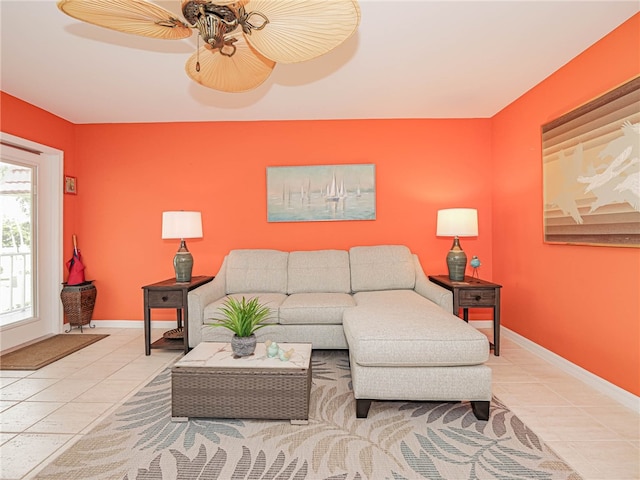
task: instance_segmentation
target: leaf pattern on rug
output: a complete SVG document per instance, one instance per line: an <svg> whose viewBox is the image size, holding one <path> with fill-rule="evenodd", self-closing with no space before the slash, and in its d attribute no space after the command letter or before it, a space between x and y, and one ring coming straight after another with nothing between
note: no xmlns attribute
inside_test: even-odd
<svg viewBox="0 0 640 480"><path fill-rule="evenodd" d="M426 423L432 423L441 419L444 425L459 421L461 426L465 428L473 427L479 433L484 433L485 429L491 428L494 434L498 437L505 435L507 431L506 423L506 416L510 412L507 407L494 397L492 400L490 409L491 411L489 421L478 420L473 413L468 402L462 402L455 404L451 402L414 402L406 403L398 408L402 411L411 411L411 416L417 418L417 417L426 416Z"/></svg>
<svg viewBox="0 0 640 480"><path fill-rule="evenodd" d="M306 461L295 459L286 464L284 452L279 452L274 460L268 465L266 453L261 449L253 460L250 449L242 447L242 456L236 463L234 471L230 477L222 476L223 467L227 464L227 452L220 447L209 459L206 447L201 444L195 457L192 459L180 451L173 449L169 449L169 453L174 457L174 464L164 472L162 464L163 454L156 455L147 468L140 468L134 480L226 480L230 478L237 480L303 480L307 478L307 465ZM122 480L130 480L130 476L126 475Z"/></svg>
<svg viewBox="0 0 640 480"><path fill-rule="evenodd" d="M128 450L124 442L127 438L127 434L116 432L115 434L110 428L112 423L103 423L94 429L91 436L78 442L73 447L78 454L72 456L63 455L56 459L56 463L65 470L65 480L89 478L86 472L91 472L91 478L96 480L121 478L126 470L127 459L122 456L127 454ZM51 473L44 472L37 476L42 479L60 480L61 476L57 473Z"/></svg>
<svg viewBox="0 0 640 480"><path fill-rule="evenodd" d="M511 427L512 427L515 435L520 442L525 446L529 448L535 448L541 451L543 448L540 440L538 436L531 430L516 416L512 416L510 420Z"/></svg>
<svg viewBox="0 0 640 480"><path fill-rule="evenodd" d="M314 380L323 380L334 381L342 378L346 378L350 379L350 368L348 356L344 355L336 359L333 351L323 350L318 351L314 351L311 364L312 364L312 376Z"/></svg>
<svg viewBox="0 0 640 480"><path fill-rule="evenodd" d="M406 443L402 441L402 452L408 464L412 466L415 472L428 479L447 479L441 473L433 459L439 460L444 463L468 467L468 474L466 478L473 479L486 477L485 471L492 478L525 479L548 479L553 478L549 470L550 466L557 467L552 470L561 470L556 464L550 465L546 463L540 455L512 448L506 445L511 437L497 438L493 436L487 436L469 429L451 427L447 429L435 429L427 428L427 436L415 434L421 448L418 455L408 447ZM522 460L528 463L540 461L540 466L545 469L537 469L526 465ZM568 467L567 472L572 472Z"/></svg>
<svg viewBox="0 0 640 480"><path fill-rule="evenodd" d="M399 469L404 469L403 462L391 452L389 448L414 430L405 414L379 418L372 415L367 423L355 417L355 400L352 392L330 385L317 385L312 389L310 401L310 419L308 428L302 429L295 425L281 424L265 428L254 435L265 441L274 441L277 448L286 447L289 454L294 454L300 449L311 448L312 452L311 470L317 473L321 467L327 467L331 473L353 469L346 462L355 454L359 460L359 469L366 478L372 478L376 464L382 456L387 461L393 461Z"/></svg>
<svg viewBox="0 0 640 480"><path fill-rule="evenodd" d="M157 451L167 448L175 443L179 438L183 438L183 444L185 448L191 448L196 442L199 434L214 443L221 443L220 435L237 438L244 438L238 429L244 425L243 421L234 419L211 421L199 421L195 419L190 422L166 422L167 416L171 416L171 390L166 387L171 381L170 369L167 369L155 378L144 390L140 392L124 405L125 409L115 415L123 424L118 429L126 430L143 428L135 447L139 447L143 449L152 448Z"/></svg>
<svg viewBox="0 0 640 480"><path fill-rule="evenodd" d="M279 420L231 420L198 418L183 422L171 422L171 369L166 370L41 471L35 478L51 480L192 480L368 480L465 479L494 478L505 480L525 479L580 480L579 475L550 449L498 399L492 399L490 420L480 422L473 416L469 402L428 402L382 401L373 403L367 419L356 419L347 351L314 351L309 425L295 425Z"/></svg>

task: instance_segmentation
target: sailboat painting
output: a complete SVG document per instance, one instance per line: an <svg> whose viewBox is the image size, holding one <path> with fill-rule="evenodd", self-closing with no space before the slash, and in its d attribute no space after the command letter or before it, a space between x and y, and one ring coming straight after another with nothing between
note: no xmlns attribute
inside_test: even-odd
<svg viewBox="0 0 640 480"><path fill-rule="evenodd" d="M375 164L350 164L343 165L289 166L267 167L267 222L296 222L362 220L376 220Z"/></svg>

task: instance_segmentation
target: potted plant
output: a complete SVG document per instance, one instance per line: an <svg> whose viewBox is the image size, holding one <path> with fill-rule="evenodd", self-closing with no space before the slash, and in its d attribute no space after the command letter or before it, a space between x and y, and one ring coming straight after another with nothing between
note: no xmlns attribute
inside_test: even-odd
<svg viewBox="0 0 640 480"><path fill-rule="evenodd" d="M271 312L269 308L259 303L257 296L247 301L244 296L240 301L230 296L220 308L223 317L210 325L218 327L223 327L228 329L234 333L231 342L232 349L234 354L239 357L249 356L254 353L257 341L255 334L257 330L266 326L263 322L268 318Z"/></svg>

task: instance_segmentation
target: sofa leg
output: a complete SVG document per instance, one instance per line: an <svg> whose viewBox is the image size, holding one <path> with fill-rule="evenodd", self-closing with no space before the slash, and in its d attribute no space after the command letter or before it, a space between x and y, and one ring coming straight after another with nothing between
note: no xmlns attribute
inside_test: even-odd
<svg viewBox="0 0 640 480"><path fill-rule="evenodd" d="M367 418L368 414L372 401L373 400L360 399L356 399L356 417L359 418Z"/></svg>
<svg viewBox="0 0 640 480"><path fill-rule="evenodd" d="M488 420L489 418L490 405L490 401L471 401L472 410L474 414L478 420Z"/></svg>

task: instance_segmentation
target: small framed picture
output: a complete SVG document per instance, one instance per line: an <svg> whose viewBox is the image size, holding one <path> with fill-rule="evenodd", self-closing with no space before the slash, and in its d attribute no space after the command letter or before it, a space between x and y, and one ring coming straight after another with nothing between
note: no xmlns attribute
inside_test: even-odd
<svg viewBox="0 0 640 480"><path fill-rule="evenodd" d="M73 195L77 194L77 181L76 177L72 176L65 176L64 179L64 193L69 194L73 194Z"/></svg>

